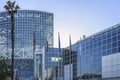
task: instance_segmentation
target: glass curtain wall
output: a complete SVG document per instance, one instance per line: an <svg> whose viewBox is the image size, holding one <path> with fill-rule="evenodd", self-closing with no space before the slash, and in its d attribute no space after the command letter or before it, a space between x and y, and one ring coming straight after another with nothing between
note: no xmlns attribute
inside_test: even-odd
<svg viewBox="0 0 120 80"><path fill-rule="evenodd" d="M84 38L80 41L79 41L75 44L73 46L74 51L77 51L77 74L78 78L83 80L88 79L93 80L91 79L95 80L93 79L98 79L102 78L102 57L106 56L107 55L115 54L120 52L120 24L118 24L116 25L111 27L107 29L95 34L88 37Z"/></svg>

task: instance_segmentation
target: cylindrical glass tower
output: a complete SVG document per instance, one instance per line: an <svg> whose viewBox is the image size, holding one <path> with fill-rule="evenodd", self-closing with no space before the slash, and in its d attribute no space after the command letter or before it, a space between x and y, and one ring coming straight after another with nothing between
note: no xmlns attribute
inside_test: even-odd
<svg viewBox="0 0 120 80"><path fill-rule="evenodd" d="M42 47L46 45L46 38L48 39L49 47L53 47L53 14L51 13L41 11L29 10L17 10L19 11L15 14L14 18L15 16L15 24L14 28L15 28L14 32L15 38L14 37L15 43L14 41L15 49L15 58L33 58L32 53L33 55L33 51L34 37L35 37L35 41L36 51L39 51ZM0 12L0 56L5 57L11 57L11 32L10 27L11 29L10 23L11 25L10 20L10 16L6 13L8 12ZM35 32L35 35L34 34Z"/></svg>

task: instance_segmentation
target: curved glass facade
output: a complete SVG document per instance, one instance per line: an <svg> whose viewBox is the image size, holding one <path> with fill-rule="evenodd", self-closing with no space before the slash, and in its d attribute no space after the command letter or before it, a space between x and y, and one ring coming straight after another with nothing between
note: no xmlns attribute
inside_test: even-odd
<svg viewBox="0 0 120 80"><path fill-rule="evenodd" d="M14 33L15 39L14 37L15 42L14 40L15 50L15 56L16 58L20 58L23 57L32 58L33 50L33 36L34 38L33 32L35 32L36 44L36 50L41 48L46 45L46 36L48 39L49 43L49 47L52 47L53 45L53 14L51 13L39 11L29 10L20 10L15 14L14 18L15 16L15 24L14 28L15 27ZM10 16L5 12L1 12L0 15L0 52L1 50L0 55L4 57L11 57L10 52L11 54L11 33L10 29L11 25L10 20ZM27 55L28 54L30 55ZM25 55L27 56L24 56Z"/></svg>
<svg viewBox="0 0 120 80"><path fill-rule="evenodd" d="M53 47L53 14L51 13L41 11L29 10L19 10L14 16L14 50L14 59L15 57L14 65L14 69L17 70L19 77L20 80L34 80L34 63L33 58L34 46L36 47L35 49L35 53L40 53L41 49L46 46L46 37L49 43L48 44L49 47ZM10 16L6 13L8 12L0 12L0 56L5 57L11 58L11 25Z"/></svg>

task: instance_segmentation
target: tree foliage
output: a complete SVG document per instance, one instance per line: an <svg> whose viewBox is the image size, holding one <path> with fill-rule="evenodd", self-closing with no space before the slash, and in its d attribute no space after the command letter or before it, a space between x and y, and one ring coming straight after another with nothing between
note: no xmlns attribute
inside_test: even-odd
<svg viewBox="0 0 120 80"><path fill-rule="evenodd" d="M6 80L11 77L11 66L6 62L8 61L3 58L1 59L0 57L0 80Z"/></svg>

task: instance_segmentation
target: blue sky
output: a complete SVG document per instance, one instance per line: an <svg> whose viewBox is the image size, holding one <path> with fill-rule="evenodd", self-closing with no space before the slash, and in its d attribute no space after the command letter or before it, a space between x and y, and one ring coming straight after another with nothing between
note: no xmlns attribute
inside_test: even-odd
<svg viewBox="0 0 120 80"><path fill-rule="evenodd" d="M68 46L69 44L69 34L71 34L72 43L74 43L79 40L80 37L82 37L82 35L86 35L86 37L100 31L105 29L116 24L120 23L120 0L15 0L16 2L16 4L19 4L22 10L23 9L37 10L44 11L54 13L54 44L56 48L57 46L57 41L58 43L57 37L57 33L60 32L61 38L61 46L64 47ZM7 0L0 0L0 11L4 11L3 7L6 3ZM13 1L15 1L14 0L10 0Z"/></svg>

